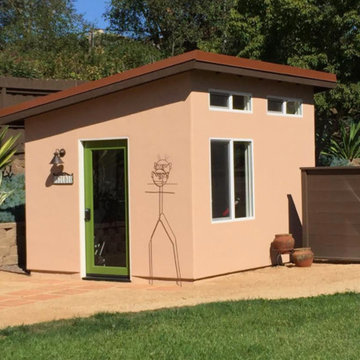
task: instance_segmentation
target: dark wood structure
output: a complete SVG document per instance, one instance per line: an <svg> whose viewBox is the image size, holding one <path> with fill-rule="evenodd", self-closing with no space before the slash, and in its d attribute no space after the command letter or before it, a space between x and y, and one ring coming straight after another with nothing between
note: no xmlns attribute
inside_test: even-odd
<svg viewBox="0 0 360 360"><path fill-rule="evenodd" d="M319 259L338 261L360 261L360 167L318 167L316 168L302 168L303 225L303 246L310 246L315 254L315 259Z"/></svg>
<svg viewBox="0 0 360 360"><path fill-rule="evenodd" d="M10 106L15 105L20 103L37 97L46 95L79 85L85 81L71 80L55 80L51 79L47 80L39 79L32 79L9 77L0 77L0 89L1 93L0 102L0 108L4 108Z"/></svg>
<svg viewBox="0 0 360 360"><path fill-rule="evenodd" d="M63 90L83 83L86 81L70 80L57 80L51 79L47 80L41 79L31 79L11 77L0 77L0 109L18 104L30 100ZM8 134L10 135L21 134L15 157L13 162L12 169L12 173L22 173L24 170L24 128L23 124L10 124Z"/></svg>

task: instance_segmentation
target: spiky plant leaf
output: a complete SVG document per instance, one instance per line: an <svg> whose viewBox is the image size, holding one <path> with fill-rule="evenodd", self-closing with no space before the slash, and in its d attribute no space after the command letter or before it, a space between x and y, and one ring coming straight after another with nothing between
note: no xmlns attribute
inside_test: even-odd
<svg viewBox="0 0 360 360"><path fill-rule="evenodd" d="M3 191L0 191L0 207L4 202L14 191L15 190L13 190L7 192ZM2 173L0 170L0 187L1 189L2 179Z"/></svg>
<svg viewBox="0 0 360 360"><path fill-rule="evenodd" d="M11 163L14 155L16 151L16 143L20 135L20 134L14 136L10 136L6 141L5 139L8 130L8 126L4 126L0 131L0 143L2 144L0 147L0 189L2 182L2 170ZM0 207L8 197L13 194L14 190L8 191L0 191Z"/></svg>
<svg viewBox="0 0 360 360"><path fill-rule="evenodd" d="M356 158L360 158L360 122L356 124L357 123L352 122L348 127L343 123L340 128L339 134L331 139L330 145L327 151L322 152L325 155L331 155L338 158L345 159L351 161Z"/></svg>
<svg viewBox="0 0 360 360"><path fill-rule="evenodd" d="M0 147L0 169L2 169L11 163L13 155L15 154L16 150L16 143L20 135L19 133L18 135L14 136L10 136ZM0 136L0 141L1 143L4 139L6 135L8 127L6 127L1 131Z"/></svg>

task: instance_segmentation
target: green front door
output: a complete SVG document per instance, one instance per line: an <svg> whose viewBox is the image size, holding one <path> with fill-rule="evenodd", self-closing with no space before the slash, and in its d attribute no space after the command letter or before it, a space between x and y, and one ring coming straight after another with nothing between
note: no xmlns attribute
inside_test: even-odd
<svg viewBox="0 0 360 360"><path fill-rule="evenodd" d="M108 141L93 141L84 143L85 189L85 212L84 216L86 237L86 277L129 277L129 271L128 207L127 151L127 140L110 140Z"/></svg>

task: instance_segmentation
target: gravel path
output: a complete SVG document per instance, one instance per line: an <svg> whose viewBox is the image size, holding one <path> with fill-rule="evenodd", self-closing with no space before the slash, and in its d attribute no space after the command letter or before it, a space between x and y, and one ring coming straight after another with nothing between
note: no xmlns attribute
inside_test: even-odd
<svg viewBox="0 0 360 360"><path fill-rule="evenodd" d="M147 282L138 280L132 283L126 283L95 281L86 281L54 275L43 275L31 276L0 271L0 328L14 325L27 324L58 319L87 316L103 311L131 312L169 307L193 305L208 302L260 298L274 299L304 297L350 291L360 292L360 264L314 264L309 268L298 268L291 265L265 268L199 281L191 284L187 283L180 287L170 283L156 283L150 286Z"/></svg>

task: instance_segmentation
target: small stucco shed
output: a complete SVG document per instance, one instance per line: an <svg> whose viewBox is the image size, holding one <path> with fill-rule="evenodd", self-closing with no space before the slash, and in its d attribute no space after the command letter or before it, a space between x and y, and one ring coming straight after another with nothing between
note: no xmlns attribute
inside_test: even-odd
<svg viewBox="0 0 360 360"><path fill-rule="evenodd" d="M300 167L313 166L315 160L313 93L335 87L336 77L332 74L258 61L196 51L187 53L17 105L0 110L0 124L25 122L27 268L32 271L76 274L84 278L114 278L123 279L148 278L193 280L270 265L269 249L275 233L288 232L292 218L301 223L301 186Z"/></svg>

